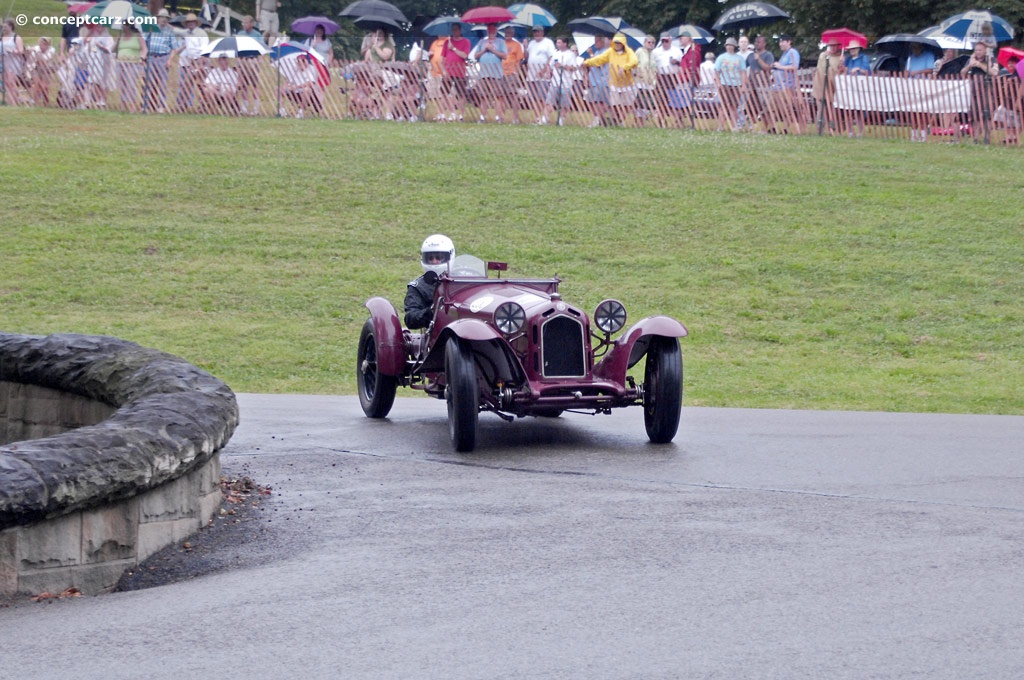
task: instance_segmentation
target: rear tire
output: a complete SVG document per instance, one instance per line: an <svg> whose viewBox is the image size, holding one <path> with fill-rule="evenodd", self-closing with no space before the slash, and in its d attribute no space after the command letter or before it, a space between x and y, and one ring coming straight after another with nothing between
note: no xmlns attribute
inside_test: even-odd
<svg viewBox="0 0 1024 680"><path fill-rule="evenodd" d="M670 443L677 432L681 414L683 369L678 339L656 336L651 338L646 360L644 386L644 418L646 431L651 442L656 443Z"/></svg>
<svg viewBox="0 0 1024 680"><path fill-rule="evenodd" d="M478 416L478 386L475 365L470 351L460 339L453 337L447 343L445 349L445 371L446 383L445 396L447 405L450 436L455 450L459 452L471 452L475 448L475 444Z"/></svg>
<svg viewBox="0 0 1024 680"><path fill-rule="evenodd" d="M378 369L378 343L372 319L366 321L361 331L357 355L357 385L360 404L366 416L372 418L385 418L393 406L397 388L397 377L382 375Z"/></svg>

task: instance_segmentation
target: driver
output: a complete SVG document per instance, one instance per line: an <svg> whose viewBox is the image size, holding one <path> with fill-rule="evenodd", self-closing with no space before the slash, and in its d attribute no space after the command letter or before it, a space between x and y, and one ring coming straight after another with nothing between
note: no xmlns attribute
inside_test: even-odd
<svg viewBox="0 0 1024 680"><path fill-rule="evenodd" d="M425 273L409 283L404 302L406 328L412 329L427 328L432 320L434 297L439 275L449 271L450 264L455 257L455 250L453 242L446 235L437 234L426 237L421 246L421 264Z"/></svg>

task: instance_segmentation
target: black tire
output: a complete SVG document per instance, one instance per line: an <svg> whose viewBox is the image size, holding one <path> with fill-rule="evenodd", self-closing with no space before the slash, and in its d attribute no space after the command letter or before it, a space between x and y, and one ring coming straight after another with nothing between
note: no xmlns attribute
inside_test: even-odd
<svg viewBox="0 0 1024 680"><path fill-rule="evenodd" d="M683 382L683 372L681 354L678 339L658 336L651 338L647 354L644 383L644 418L646 431L651 442L656 443L669 443L677 432L681 413Z"/></svg>
<svg viewBox="0 0 1024 680"><path fill-rule="evenodd" d="M360 404L366 416L372 418L385 418L393 406L397 388L397 377L382 375L378 369L378 343L372 320L367 320L361 331L357 355L357 385Z"/></svg>
<svg viewBox="0 0 1024 680"><path fill-rule="evenodd" d="M478 386L475 366L471 353L458 338L452 337L445 346L445 367L446 387L445 392L448 414L450 436L455 450L459 452L471 452L475 447L478 413Z"/></svg>

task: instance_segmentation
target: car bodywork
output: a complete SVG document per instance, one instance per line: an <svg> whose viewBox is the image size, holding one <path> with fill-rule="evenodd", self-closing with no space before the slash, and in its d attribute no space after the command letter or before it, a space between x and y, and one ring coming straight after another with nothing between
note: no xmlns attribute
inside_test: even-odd
<svg viewBox="0 0 1024 680"><path fill-rule="evenodd" d="M360 336L357 377L361 404L368 417L384 417L389 412L397 386L415 388L447 401L454 448L465 451L475 447L476 414L487 410L509 420L526 416L556 416L567 410L609 414L612 408L642 405L658 423L647 428L652 442L671 441L678 425L682 388L682 370L678 339L687 335L686 327L666 315L643 318L613 340L625 321L625 309L617 300L606 300L597 306L597 327L584 310L563 300L559 291L560 278L489 278L481 260L463 255L454 260L451 273L442 274L435 292L433 323L422 334L403 329L397 310L385 298L373 297L364 304L371 314ZM654 351L655 363L670 364L662 369L648 367L641 383L629 375L629 369ZM502 271L507 265L491 262L487 269Z"/></svg>

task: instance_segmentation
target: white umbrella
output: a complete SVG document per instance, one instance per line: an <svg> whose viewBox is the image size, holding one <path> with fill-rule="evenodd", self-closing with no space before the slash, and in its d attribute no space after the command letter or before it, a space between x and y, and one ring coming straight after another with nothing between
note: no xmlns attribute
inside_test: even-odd
<svg viewBox="0 0 1024 680"><path fill-rule="evenodd" d="M222 56L233 57L247 57L267 54L269 50L262 40L246 36L232 36L221 38L207 45L201 53L204 56L215 58Z"/></svg>

